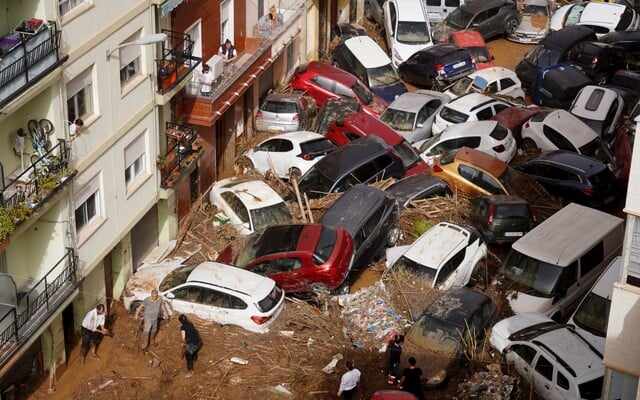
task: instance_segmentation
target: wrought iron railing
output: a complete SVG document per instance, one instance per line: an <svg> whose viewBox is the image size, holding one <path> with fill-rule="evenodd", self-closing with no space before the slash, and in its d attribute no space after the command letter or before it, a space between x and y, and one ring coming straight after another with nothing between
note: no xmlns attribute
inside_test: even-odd
<svg viewBox="0 0 640 400"><path fill-rule="evenodd" d="M163 188L170 187L172 182L181 174L184 169L190 165L201 152L202 148L199 144L198 139L199 134L197 130L187 125L180 125L167 122L166 127L165 134L167 138L167 151L165 156L159 158L158 163L158 167L161 173L161 185Z"/></svg>
<svg viewBox="0 0 640 400"><path fill-rule="evenodd" d="M192 55L194 43L191 39L190 35L169 30L163 29L162 32L166 34L171 47L166 47L163 42L162 59L156 60L158 82L157 85L159 93L165 93L173 88L192 72L200 63L202 59Z"/></svg>
<svg viewBox="0 0 640 400"><path fill-rule="evenodd" d="M78 258L72 248L67 248L64 255L41 279L30 285L27 291L17 293L17 304L6 312L0 320L0 361L0 366L11 356L12 344L23 343L40 326L43 321L54 313L60 305L64 302L77 286L78 281L77 274Z"/></svg>

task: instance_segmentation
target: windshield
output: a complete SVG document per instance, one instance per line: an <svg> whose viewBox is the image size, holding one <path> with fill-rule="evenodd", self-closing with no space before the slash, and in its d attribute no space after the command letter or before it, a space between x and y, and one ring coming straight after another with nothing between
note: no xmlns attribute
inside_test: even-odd
<svg viewBox="0 0 640 400"><path fill-rule="evenodd" d="M564 22L563 26L567 26L576 24L576 23L580 22L580 18L583 11L586 5L586 3L582 4L577 4L572 6L565 16Z"/></svg>
<svg viewBox="0 0 640 400"><path fill-rule="evenodd" d="M390 126L393 129L397 131L412 131L414 122L416 115L415 113L397 109L387 108L379 118L383 122Z"/></svg>
<svg viewBox="0 0 640 400"><path fill-rule="evenodd" d="M421 160L420 157L415 150L406 140L402 140L401 142L393 146L394 150L399 154L404 166L407 170L414 166Z"/></svg>
<svg viewBox="0 0 640 400"><path fill-rule="evenodd" d="M237 255L234 264L240 268L243 268L256 258L258 247L261 242L261 238L264 232L265 231L261 231L249 235L247 240L244 246L242 246Z"/></svg>
<svg viewBox="0 0 640 400"><path fill-rule="evenodd" d="M611 301L592 292L590 292L577 310L573 318L573 322L579 327L597 336L604 338L606 335L609 312Z"/></svg>
<svg viewBox="0 0 640 400"><path fill-rule="evenodd" d="M375 68L367 69L369 83L371 87L382 87L391 85L399 82L399 78L396 72L393 68L391 64L389 64Z"/></svg>
<svg viewBox="0 0 640 400"><path fill-rule="evenodd" d="M524 55L526 60L535 66L542 68L558 64L560 62L561 54L559 50L552 48L547 48L542 45L538 45Z"/></svg>
<svg viewBox="0 0 640 400"><path fill-rule="evenodd" d="M286 203L283 202L266 207L251 210L251 219L253 223L253 230L256 231L261 230L272 224L283 224L291 221L292 217Z"/></svg>
<svg viewBox="0 0 640 400"><path fill-rule="evenodd" d="M581 399L589 400L593 400L600 399L602 394L603 384L604 377L600 377L590 381L578 385L579 390Z"/></svg>
<svg viewBox="0 0 640 400"><path fill-rule="evenodd" d="M267 312L269 311L279 304L279 302L283 295L282 289L275 284L273 290L265 298L258 302L258 308L263 312Z"/></svg>
<svg viewBox="0 0 640 400"><path fill-rule="evenodd" d="M466 122L469 117L469 115L463 113L455 110L448 107L444 107L440 113L440 117L445 120L454 124Z"/></svg>
<svg viewBox="0 0 640 400"><path fill-rule="evenodd" d="M444 321L435 319L432 316L422 315L416 323L412 327L407 336L406 340L416 345L421 349L430 351L434 351L441 354L450 355L455 355L462 338L462 333L454 326Z"/></svg>
<svg viewBox="0 0 640 400"><path fill-rule="evenodd" d="M423 21L398 21L396 38L398 42L406 44L413 44L417 45L430 43L430 38L427 23Z"/></svg>
<svg viewBox="0 0 640 400"><path fill-rule="evenodd" d="M554 289L561 275L563 268L558 266L540 261L512 249L503 263L500 269L500 274L519 286L513 289L533 295L540 295L544 297L552 297Z"/></svg>
<svg viewBox="0 0 640 400"><path fill-rule="evenodd" d="M442 152L442 148L438 147L436 148L432 148L435 144L440 142L441 137L443 132L438 133L427 139L421 144L419 149L420 153L422 153L431 148L431 149L427 155L434 155L441 154Z"/></svg>
<svg viewBox="0 0 640 400"><path fill-rule="evenodd" d="M396 261L392 267L396 272L407 272L423 280L431 287L432 287L436 274L436 270L412 260L403 255Z"/></svg>
<svg viewBox="0 0 640 400"><path fill-rule="evenodd" d="M511 167L507 166L503 173L497 178L505 188L508 193L506 194L518 194L518 188L522 186L518 184L518 172Z"/></svg>
<svg viewBox="0 0 640 400"><path fill-rule="evenodd" d="M449 90L453 93L458 96L462 96L462 95L467 93L469 90L473 82L473 79L468 76L466 76L458 80L451 86Z"/></svg>
<svg viewBox="0 0 640 400"><path fill-rule="evenodd" d="M592 141L583 146L579 150L580 154L586 155L594 158L602 162L606 165L613 164L613 156L609 150L606 144L602 139L598 137Z"/></svg>
<svg viewBox="0 0 640 400"><path fill-rule="evenodd" d="M323 264L328 261L333 251L334 247L336 243L337 236L337 232L335 228L327 226L323 226L321 233L320 238L316 247L313 254L313 259L315 264L319 265Z"/></svg>
<svg viewBox="0 0 640 400"><path fill-rule="evenodd" d="M301 193L307 193L308 196L316 198L330 192L334 182L325 176L316 165L301 177L299 184L298 182L299 189Z"/></svg>
<svg viewBox="0 0 640 400"><path fill-rule="evenodd" d="M525 4L523 9L522 12L523 15L537 15L544 16L548 15L548 9L547 7L543 5L529 4Z"/></svg>
<svg viewBox="0 0 640 400"><path fill-rule="evenodd" d="M177 268L173 270L163 279L158 288L160 292L164 292L169 290L173 288L186 282L187 279L190 274L199 264L189 264L191 265L182 266Z"/></svg>
<svg viewBox="0 0 640 400"><path fill-rule="evenodd" d="M356 81L352 87L352 89L356 95L360 98L363 103L367 105L370 105L374 103L375 98L373 94L370 89L363 85L360 81Z"/></svg>
<svg viewBox="0 0 640 400"><path fill-rule="evenodd" d="M446 19L447 24L459 29L465 29L473 17L474 15L458 7L452 11Z"/></svg>

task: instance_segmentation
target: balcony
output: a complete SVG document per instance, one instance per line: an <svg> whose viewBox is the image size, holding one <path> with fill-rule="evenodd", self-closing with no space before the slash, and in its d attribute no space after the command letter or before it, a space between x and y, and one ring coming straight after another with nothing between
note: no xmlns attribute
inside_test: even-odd
<svg viewBox="0 0 640 400"><path fill-rule="evenodd" d="M44 276L37 281L28 283L27 287L17 288L13 276L6 274L0 274L0 332L0 367L5 365L43 324L69 299L81 282L77 277L78 258L71 248L67 248L64 255L49 270Z"/></svg>
<svg viewBox="0 0 640 400"><path fill-rule="evenodd" d="M55 21L43 21L38 19L24 20L10 33L0 37L0 110L30 87L45 77L67 60L68 56L62 56L59 50L61 33Z"/></svg>
<svg viewBox="0 0 640 400"><path fill-rule="evenodd" d="M202 146L198 138L198 131L186 125L179 125L167 122L165 134L167 139L167 151L165 155L158 157L157 165L161 174L161 187L165 189L170 188L184 176L191 172L195 166L203 151Z"/></svg>
<svg viewBox="0 0 640 400"><path fill-rule="evenodd" d="M178 114L184 114L189 123L206 126L210 126L262 73L280 55L299 33L304 22L304 5L299 2L292 1L289 7L281 5L277 26L268 32L261 31L256 23L252 30L252 37L247 37L244 52L240 53L232 66L223 68L220 64L222 60L216 55L206 62L212 67L216 78L210 98L200 95L200 85L196 79L190 81L186 86L186 95L177 111Z"/></svg>
<svg viewBox="0 0 640 400"><path fill-rule="evenodd" d="M157 91L159 95L157 100L159 105L163 105L176 92L186 85L187 79L200 63L202 58L192 56L194 43L191 39L190 35L167 30L162 30L163 33L167 34L168 39L163 44L162 55L162 59L156 60L157 75L158 79L157 86ZM167 42L170 43L170 47L165 46Z"/></svg>
<svg viewBox="0 0 640 400"><path fill-rule="evenodd" d="M58 143L41 156L36 154L32 156L30 164L24 168L19 167L6 176L2 163L0 163L0 242L5 240L7 236L11 234L16 227L30 217L31 213L37 210L50 198L56 194L59 190L70 182L76 171L68 168L68 162L70 154L70 149L64 139L58 139Z"/></svg>

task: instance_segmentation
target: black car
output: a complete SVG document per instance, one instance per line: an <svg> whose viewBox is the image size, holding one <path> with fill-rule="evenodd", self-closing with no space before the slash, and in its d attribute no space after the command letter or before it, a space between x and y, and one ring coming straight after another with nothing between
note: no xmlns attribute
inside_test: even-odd
<svg viewBox="0 0 640 400"><path fill-rule="evenodd" d="M351 282L376 258L382 254L387 246L393 246L399 237L399 231L395 226L400 214L398 201L387 196L385 192L379 189L359 183L348 190L328 208L318 222L325 225L341 227L352 235L354 242L354 259L351 271L345 281Z"/></svg>
<svg viewBox="0 0 640 400"><path fill-rule="evenodd" d="M367 36L367 33L364 27L354 24L343 23L339 23L332 28L330 36L331 41L343 42L348 39L353 37L360 36Z"/></svg>
<svg viewBox="0 0 640 400"><path fill-rule="evenodd" d="M469 207L468 221L477 228L484 240L488 243L495 243L500 244L507 243L511 243L523 236L535 226L536 220L535 215L531 207L527 201L517 196L509 195L488 195L484 196L478 196L471 199Z"/></svg>
<svg viewBox="0 0 640 400"><path fill-rule="evenodd" d="M463 365L467 359L467 352L473 352L477 350L473 345L482 346L485 331L493 324L498 316L497 307L488 296L466 287L453 287L447 291L420 314L406 334L402 355L402 365L408 365L408 357L414 356L423 372L421 379L423 386L435 387L444 385L453 373Z"/></svg>
<svg viewBox="0 0 640 400"><path fill-rule="evenodd" d="M411 206L411 202L427 198L438 196L450 196L452 193L447 183L436 177L426 173L421 173L406 177L395 182L386 189L388 195L398 200L401 205L406 208Z"/></svg>
<svg viewBox="0 0 640 400"><path fill-rule="evenodd" d="M619 70L612 76L610 80L604 87L609 88L620 94L623 99L626 108L624 113L630 113L633 107L640 98L640 72L624 70Z"/></svg>
<svg viewBox="0 0 640 400"><path fill-rule="evenodd" d="M404 81L416 86L427 88L434 90L440 90L453 81L476 71L476 67L471 54L468 49L453 44L445 43L440 43L428 48L416 52L403 63L398 66L398 71L400 78Z"/></svg>
<svg viewBox="0 0 640 400"><path fill-rule="evenodd" d="M368 135L352 141L348 144L328 154L310 168L300 179L298 186L301 194L306 193L309 198L319 198L328 193L342 192L359 183L368 183L380 179L384 179L389 177L400 178L404 177L406 171L401 158L391 146L378 136L374 135Z"/></svg>
<svg viewBox="0 0 640 400"><path fill-rule="evenodd" d="M578 44L569 51L569 59L581 68L597 84L601 86L605 85L616 71L630 68L634 68L637 61L633 55L626 49L617 45L604 43L596 41L585 41Z"/></svg>
<svg viewBox="0 0 640 400"><path fill-rule="evenodd" d="M624 48L632 53L635 58L640 58L640 31L635 30L633 31L617 31L611 32L601 37L600 42L615 44Z"/></svg>
<svg viewBox="0 0 640 400"><path fill-rule="evenodd" d="M530 93L535 89L535 85L539 74L542 69L554 66L567 61L569 52L577 43L588 40L593 41L597 40L594 30L588 27L580 25L571 25L557 31L553 32L547 36L538 44L526 53L523 59L517 64L515 72L522 83L523 89Z"/></svg>
<svg viewBox="0 0 640 400"><path fill-rule="evenodd" d="M360 111L362 111L362 108L356 99L351 98L336 98L332 99L327 99L318 113L315 130L314 131L320 134L325 135L331 123L334 121Z"/></svg>
<svg viewBox="0 0 640 400"><path fill-rule="evenodd" d="M568 109L579 92L584 87L593 83L590 77L580 68L571 64L570 65L560 64L541 70L533 92L531 95L532 103L539 105L554 108Z"/></svg>
<svg viewBox="0 0 640 400"><path fill-rule="evenodd" d="M516 30L521 20L521 15L517 8L515 1L509 0L471 0L461 5L452 11L444 21L445 28L441 29L434 29L434 40L441 43L454 30L472 29L480 32L485 40L498 36L507 36L513 34Z"/></svg>
<svg viewBox="0 0 640 400"><path fill-rule="evenodd" d="M573 202L595 208L600 208L611 203L616 199L618 192L615 178L606 165L600 161L587 156L564 150L558 150L542 154L517 166L517 169L530 175L551 194L560 198L565 203Z"/></svg>

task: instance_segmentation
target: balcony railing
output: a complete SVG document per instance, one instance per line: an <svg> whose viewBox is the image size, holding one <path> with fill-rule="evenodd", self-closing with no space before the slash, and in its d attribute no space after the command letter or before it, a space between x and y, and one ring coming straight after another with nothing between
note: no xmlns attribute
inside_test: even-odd
<svg viewBox="0 0 640 400"><path fill-rule="evenodd" d="M165 134L167 138L167 150L166 155L158 158L158 165L161 175L161 187L165 188L172 187L174 182L179 179L200 156L202 152L202 147L198 139L199 134L197 130L189 126L170 123L166 123L166 127Z"/></svg>
<svg viewBox="0 0 640 400"><path fill-rule="evenodd" d="M67 248L63 257L39 280L30 284L21 291L15 289L15 282L11 288L7 281L13 281L11 277L3 274L3 297L15 299L15 304L2 303L0 318L0 366L4 365L35 332L43 323L57 311L59 306L70 296L80 283L77 276L78 257L71 248Z"/></svg>
<svg viewBox="0 0 640 400"><path fill-rule="evenodd" d="M158 81L158 92L163 94L169 91L179 83L193 71L201 63L201 58L195 57L192 54L194 43L191 39L190 35L169 30L163 29L162 32L167 34L168 41L172 47L166 47L163 42L162 59L156 60Z"/></svg>
<svg viewBox="0 0 640 400"><path fill-rule="evenodd" d="M59 50L61 33L55 21L41 22L36 26L32 19L29 23L35 28L22 31L15 31L0 38L0 110L29 87L34 84L67 60L68 56L61 55Z"/></svg>

